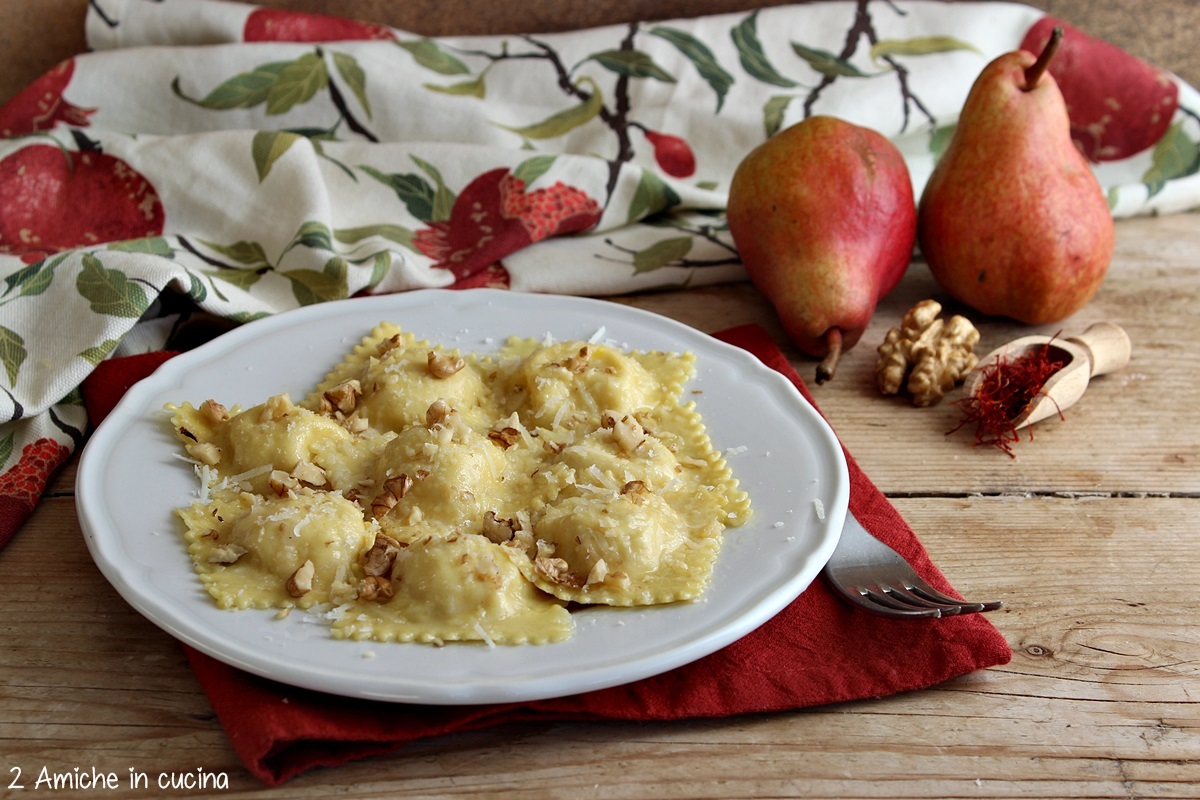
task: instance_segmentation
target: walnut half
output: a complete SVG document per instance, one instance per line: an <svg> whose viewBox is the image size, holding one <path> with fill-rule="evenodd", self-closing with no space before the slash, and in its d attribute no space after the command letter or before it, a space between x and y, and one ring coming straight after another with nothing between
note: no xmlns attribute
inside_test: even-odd
<svg viewBox="0 0 1200 800"><path fill-rule="evenodd" d="M973 351L980 338L979 332L966 317L955 315L946 320L937 318L943 307L934 300L924 300L912 307L904 317L900 327L890 329L879 348L876 371L879 390L886 395L896 395L904 388L911 395L913 405L920 407L932 406L937 403L976 366L978 360Z"/></svg>

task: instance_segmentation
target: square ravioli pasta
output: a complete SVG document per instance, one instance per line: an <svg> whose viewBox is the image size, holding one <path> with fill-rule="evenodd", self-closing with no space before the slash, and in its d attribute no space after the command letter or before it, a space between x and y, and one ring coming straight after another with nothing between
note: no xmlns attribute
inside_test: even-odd
<svg viewBox="0 0 1200 800"><path fill-rule="evenodd" d="M380 323L299 402L279 393L248 409L226 408L215 400L168 405L172 425L202 483L198 500L179 511L195 570L214 601L223 608L327 608L333 637L440 644L456 640L508 645L562 641L573 633L572 610L588 605L643 606L695 600L709 585L725 528L742 524L750 514L749 499L711 442L695 404L682 398L695 366L691 353L626 351L600 342L509 339L497 353L465 354L425 341L391 323Z"/></svg>

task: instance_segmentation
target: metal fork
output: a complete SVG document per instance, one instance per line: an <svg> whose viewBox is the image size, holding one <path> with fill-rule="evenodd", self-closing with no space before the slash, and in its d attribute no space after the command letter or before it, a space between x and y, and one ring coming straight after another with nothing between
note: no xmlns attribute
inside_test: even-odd
<svg viewBox="0 0 1200 800"><path fill-rule="evenodd" d="M1002 607L1002 601L970 602L955 599L933 588L894 550L874 537L848 511L839 542L832 557L824 569L825 576L842 597L857 606L879 615L904 618L928 618L991 611Z"/></svg>

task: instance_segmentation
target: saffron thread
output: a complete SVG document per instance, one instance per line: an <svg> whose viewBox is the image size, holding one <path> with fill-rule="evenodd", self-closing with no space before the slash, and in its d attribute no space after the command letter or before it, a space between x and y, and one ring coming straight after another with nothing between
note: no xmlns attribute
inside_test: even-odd
<svg viewBox="0 0 1200 800"><path fill-rule="evenodd" d="M1013 421L1042 393L1042 388L1051 377L1066 365L1066 360L1047 342L1040 347L1031 349L1014 358L996 357L995 361L981 367L981 377L975 392L955 402L964 413L964 419L948 435L970 425L974 425L974 446L992 446L1014 458L1013 445L1020 441L1020 435ZM1033 439L1032 425L1029 440ZM1064 417L1060 408L1059 417Z"/></svg>

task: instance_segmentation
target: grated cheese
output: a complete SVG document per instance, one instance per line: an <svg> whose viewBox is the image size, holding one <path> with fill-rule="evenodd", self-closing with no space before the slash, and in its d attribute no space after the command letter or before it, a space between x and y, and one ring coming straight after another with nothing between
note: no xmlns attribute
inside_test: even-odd
<svg viewBox="0 0 1200 800"><path fill-rule="evenodd" d="M494 649L496 645L492 638L488 635L486 631L478 621L473 622L473 628L478 635L483 639L489 649Z"/></svg>

